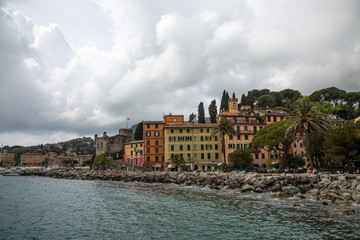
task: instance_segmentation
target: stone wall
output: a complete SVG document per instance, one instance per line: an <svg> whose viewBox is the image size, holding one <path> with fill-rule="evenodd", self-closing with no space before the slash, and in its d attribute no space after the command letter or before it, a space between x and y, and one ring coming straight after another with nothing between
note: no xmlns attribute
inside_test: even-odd
<svg viewBox="0 0 360 240"><path fill-rule="evenodd" d="M95 137L96 155L96 156L100 155L106 152L107 152L111 153L115 160L121 158L124 152L125 146L124 148L125 144L126 143L132 140L133 132L132 134L132 129L119 129L119 134L109 137L106 132L104 132L102 137L98 137L96 133Z"/></svg>

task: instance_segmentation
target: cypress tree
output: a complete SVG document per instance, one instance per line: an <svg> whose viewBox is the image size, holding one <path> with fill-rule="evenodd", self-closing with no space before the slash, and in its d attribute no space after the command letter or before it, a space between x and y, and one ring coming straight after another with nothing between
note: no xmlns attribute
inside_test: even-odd
<svg viewBox="0 0 360 240"><path fill-rule="evenodd" d="M195 120L196 116L194 113L191 113L189 116L189 122L194 122L196 119Z"/></svg>
<svg viewBox="0 0 360 240"><path fill-rule="evenodd" d="M229 110L228 103L228 102L230 98L228 92L226 92L225 99L224 108L226 108L224 109L228 111Z"/></svg>
<svg viewBox="0 0 360 240"><path fill-rule="evenodd" d="M233 92L232 99L233 99L237 98L235 96L235 92Z"/></svg>
<svg viewBox="0 0 360 240"><path fill-rule="evenodd" d="M209 106L208 111L209 109L210 121L212 123L216 123L217 121L217 111L216 100L214 100L216 99L212 100L210 105Z"/></svg>
<svg viewBox="0 0 360 240"><path fill-rule="evenodd" d="M225 100L226 92L224 89L222 96L220 106L220 111L225 108L224 104Z"/></svg>
<svg viewBox="0 0 360 240"><path fill-rule="evenodd" d="M143 140L143 121L139 123L138 122L134 135L134 140Z"/></svg>
<svg viewBox="0 0 360 240"><path fill-rule="evenodd" d="M199 106L198 107L198 122L201 123L205 123L205 114L203 102L200 102Z"/></svg>

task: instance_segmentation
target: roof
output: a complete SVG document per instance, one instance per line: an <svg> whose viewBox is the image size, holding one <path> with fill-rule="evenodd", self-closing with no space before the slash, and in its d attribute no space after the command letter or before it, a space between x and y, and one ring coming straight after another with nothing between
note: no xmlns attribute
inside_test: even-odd
<svg viewBox="0 0 360 240"><path fill-rule="evenodd" d="M216 126L218 124L216 123L197 123L187 122L189 123L179 124L171 125L167 125L163 128L212 128Z"/></svg>
<svg viewBox="0 0 360 240"><path fill-rule="evenodd" d="M145 121L142 123L147 124L164 124L164 122L162 121Z"/></svg>
<svg viewBox="0 0 360 240"><path fill-rule="evenodd" d="M125 143L126 144L133 144L142 143L145 141L141 140L136 140L138 141L133 141Z"/></svg>
<svg viewBox="0 0 360 240"><path fill-rule="evenodd" d="M290 115L286 112L282 110L256 110L256 112L257 112L264 115L279 116L286 116Z"/></svg>

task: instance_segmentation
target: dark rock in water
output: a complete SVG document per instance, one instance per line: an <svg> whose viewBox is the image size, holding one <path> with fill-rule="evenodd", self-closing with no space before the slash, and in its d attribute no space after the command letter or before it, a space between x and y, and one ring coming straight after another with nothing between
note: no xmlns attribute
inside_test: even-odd
<svg viewBox="0 0 360 240"><path fill-rule="evenodd" d="M325 201L324 202L323 200L322 205L329 205L329 203Z"/></svg>
<svg viewBox="0 0 360 240"><path fill-rule="evenodd" d="M255 192L259 193L263 192L263 189L260 187L256 187L254 191Z"/></svg>
<svg viewBox="0 0 360 240"><path fill-rule="evenodd" d="M303 194L309 191L310 189L311 191L311 186L309 185L301 185L297 188L299 188L301 193Z"/></svg>

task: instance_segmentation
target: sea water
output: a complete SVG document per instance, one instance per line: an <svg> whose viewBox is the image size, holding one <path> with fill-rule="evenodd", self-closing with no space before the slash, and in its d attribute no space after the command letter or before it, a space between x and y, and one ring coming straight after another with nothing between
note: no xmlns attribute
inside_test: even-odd
<svg viewBox="0 0 360 240"><path fill-rule="evenodd" d="M40 177L8 177L0 176L0 239L185 239L360 239L360 219L359 208L355 208L355 215L345 215L340 207L331 204L326 206L317 202L295 199L275 199L266 194L229 193L195 187L183 187L172 184L127 183L106 181L90 181L59 179ZM301 203L299 207L293 207L294 200Z"/></svg>

